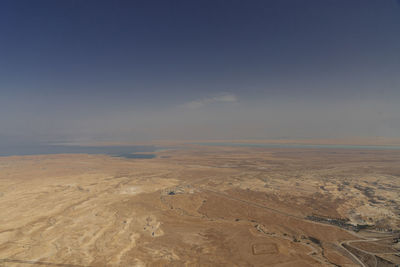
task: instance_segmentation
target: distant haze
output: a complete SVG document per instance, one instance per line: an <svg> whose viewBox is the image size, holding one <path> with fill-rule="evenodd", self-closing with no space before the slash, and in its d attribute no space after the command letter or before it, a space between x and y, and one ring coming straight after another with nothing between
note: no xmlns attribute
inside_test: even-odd
<svg viewBox="0 0 400 267"><path fill-rule="evenodd" d="M13 144L112 141L138 142L162 139L271 139L373 137L400 137L400 5L398 0L350 0L224 1L220 0L192 1L126 1L62 0L12 1L5 0L0 2L0 145Z"/></svg>

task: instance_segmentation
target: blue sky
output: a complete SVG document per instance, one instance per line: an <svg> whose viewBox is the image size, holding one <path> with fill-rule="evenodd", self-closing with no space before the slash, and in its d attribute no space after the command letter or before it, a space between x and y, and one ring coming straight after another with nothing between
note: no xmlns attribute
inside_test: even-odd
<svg viewBox="0 0 400 267"><path fill-rule="evenodd" d="M256 0L208 1L62 1L6 1L0 2L0 135L3 140L23 140L27 142L56 142L105 140L118 141L136 141L160 139L299 138L332 138L381 136L400 138L400 3L394 0L308 0L260 1Z"/></svg>

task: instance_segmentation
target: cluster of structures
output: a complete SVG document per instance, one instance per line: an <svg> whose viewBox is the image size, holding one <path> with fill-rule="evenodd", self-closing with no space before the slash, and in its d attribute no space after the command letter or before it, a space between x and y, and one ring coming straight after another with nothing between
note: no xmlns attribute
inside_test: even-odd
<svg viewBox="0 0 400 267"><path fill-rule="evenodd" d="M358 224L356 225L349 223L349 220L345 218L333 218L325 216L321 216L313 214L306 217L306 219L317 222L331 224L345 229L350 230L357 232L363 229L365 229L373 227L373 226L365 224Z"/></svg>

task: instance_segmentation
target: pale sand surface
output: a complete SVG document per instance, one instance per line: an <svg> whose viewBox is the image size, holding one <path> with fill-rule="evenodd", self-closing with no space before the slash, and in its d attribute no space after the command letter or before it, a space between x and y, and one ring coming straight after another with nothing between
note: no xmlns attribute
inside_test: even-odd
<svg viewBox="0 0 400 267"><path fill-rule="evenodd" d="M371 263L360 254L364 253L378 262L383 259L397 263L398 246L391 241L398 235L392 232L400 229L400 151L378 151L250 148L242 147L210 147L187 145L180 149L160 151L156 159L128 159L97 155L74 154L0 157L0 266L228 266L356 266ZM316 222L305 218L312 215L327 218L342 219L353 225L368 224L370 229L357 232L324 222Z"/></svg>

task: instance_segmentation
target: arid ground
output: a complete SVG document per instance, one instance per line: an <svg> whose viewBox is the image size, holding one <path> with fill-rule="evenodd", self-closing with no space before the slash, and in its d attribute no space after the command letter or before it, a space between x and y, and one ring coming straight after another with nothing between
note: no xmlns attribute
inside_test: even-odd
<svg viewBox="0 0 400 267"><path fill-rule="evenodd" d="M152 159L130 159L103 155L69 154L0 157L0 266L297 266L394 266L400 263L400 151L393 150L307 149L184 145L177 148L157 152L157 157Z"/></svg>

